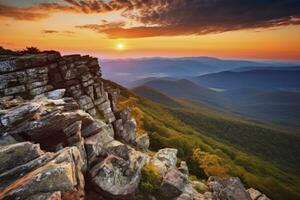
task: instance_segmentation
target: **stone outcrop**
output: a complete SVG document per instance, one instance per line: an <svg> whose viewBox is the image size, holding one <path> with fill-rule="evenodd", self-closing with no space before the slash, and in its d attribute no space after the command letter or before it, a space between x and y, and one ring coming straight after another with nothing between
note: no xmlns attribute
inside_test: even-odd
<svg viewBox="0 0 300 200"><path fill-rule="evenodd" d="M131 195L137 190L142 168L149 160L148 155L134 149L147 150L149 146L149 138L147 134L137 137L136 132L136 124L134 118L130 114L130 109L118 110L116 102L119 94L118 90L104 87L99 65L96 58L78 55L62 56L57 52L52 51L38 54L13 57L0 62L0 146L1 161L0 176L7 181L1 182L1 198L42 199L52 198L63 199L68 196L74 199L84 198L84 176L96 189L113 196L122 196ZM120 126L115 126L120 122Z"/></svg>
<svg viewBox="0 0 300 200"><path fill-rule="evenodd" d="M189 170L186 162L182 160L177 168L177 149L167 148L161 149L153 156L146 154L150 144L148 133L137 134L137 125L129 107L118 111L117 100L120 94L118 90L104 84L97 59L89 56L71 55L62 57L58 52L50 51L37 54L12 57L0 60L0 189L0 199L20 199L33 200L40 199L71 200L88 199L92 196L96 199L133 199L138 191L144 165L150 164L157 168L161 179L158 195L163 199L192 200L230 199L237 200L261 200L268 199L265 195L251 188L247 192L238 178L220 179L216 177L208 179L209 188L202 182L189 180ZM86 193L92 191L92 195Z"/></svg>
<svg viewBox="0 0 300 200"><path fill-rule="evenodd" d="M109 99L109 94L104 88L103 83L101 80L101 73L97 58L93 58L88 56L72 55L66 56L62 56L57 52L53 51L32 55L28 55L15 57L11 57L7 60L0 62L0 96L20 96L25 98L29 98L43 94L48 96L51 98L61 98L64 93L68 96L73 97L80 106L81 109L89 113L94 117L98 114L103 116L107 122L111 122L115 120L111 105L112 103ZM49 92L56 89L61 89L54 92Z"/></svg>

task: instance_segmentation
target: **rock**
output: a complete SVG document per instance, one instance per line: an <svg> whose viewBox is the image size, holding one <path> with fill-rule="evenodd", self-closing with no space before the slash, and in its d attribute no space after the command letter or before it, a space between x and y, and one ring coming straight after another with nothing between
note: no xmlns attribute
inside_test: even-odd
<svg viewBox="0 0 300 200"><path fill-rule="evenodd" d="M117 196L124 196L129 195L134 193L138 187L139 182L141 177L141 170L146 162L149 160L148 156L135 150L131 150L129 154L129 159L125 160L121 158L114 155L110 155L97 165L91 170L91 175L93 179L94 184L102 190L110 194Z"/></svg>
<svg viewBox="0 0 300 200"><path fill-rule="evenodd" d="M82 136L84 137L88 137L97 133L101 131L104 126L106 126L106 125L103 121L99 120L94 120L93 122L84 128L81 132L82 132Z"/></svg>
<svg viewBox="0 0 300 200"><path fill-rule="evenodd" d="M259 197L258 198L257 200L271 200L264 194Z"/></svg>
<svg viewBox="0 0 300 200"><path fill-rule="evenodd" d="M62 196L61 197L61 192L59 191L54 192L42 193L41 193L33 195L25 199L28 200L61 200Z"/></svg>
<svg viewBox="0 0 300 200"><path fill-rule="evenodd" d="M18 96L14 98L13 96L6 96L1 98L0 99L0 109L9 109L9 108L17 106L23 103L24 103L24 99L22 97Z"/></svg>
<svg viewBox="0 0 300 200"><path fill-rule="evenodd" d="M95 121L89 114L88 114L78 109L77 103L72 99L67 98L56 100L52 100L44 98L37 98L21 106L10 109L5 115L1 116L2 128L6 130L5 134L11 134L16 135L20 134L24 137L25 136L31 141L37 142L41 144L42 148L49 151L56 151L57 146L71 146L81 140L81 129Z"/></svg>
<svg viewBox="0 0 300 200"><path fill-rule="evenodd" d="M0 198L5 200L6 199L23 199L30 198L34 195L42 193L50 193L55 191L59 191L63 193L70 191L76 191L81 194L84 186L84 181L81 169L82 169L83 163L81 159L79 150L75 147L70 148L66 148L54 155L53 156L53 160L49 161L46 165L42 166L35 170L30 172L23 177L17 180L0 192Z"/></svg>
<svg viewBox="0 0 300 200"><path fill-rule="evenodd" d="M161 186L162 195L169 198L173 198L177 197L183 193L185 188L188 183L187 177L175 168L170 168L167 172L163 179Z"/></svg>
<svg viewBox="0 0 300 200"><path fill-rule="evenodd" d="M199 181L192 181L191 183L194 189L195 189L200 193L204 193L208 191L209 190L208 186L206 186L203 182Z"/></svg>
<svg viewBox="0 0 300 200"><path fill-rule="evenodd" d="M37 103L33 102L29 102L29 103L15 107L9 110L7 110L5 114L0 117L2 126L6 127L10 127L19 121L21 121L27 118L29 118L33 116L37 111L40 107L41 106Z"/></svg>
<svg viewBox="0 0 300 200"><path fill-rule="evenodd" d="M117 119L114 124L114 125L116 136L118 139L128 144L135 144L136 136L136 123L135 119L131 117L129 108L127 108L117 113L116 118L117 116Z"/></svg>
<svg viewBox="0 0 300 200"><path fill-rule="evenodd" d="M129 154L132 149L128 146L127 145L116 140L112 140L112 141L108 143L105 147L105 153L108 155L114 155L119 157L125 160L128 160L129 158Z"/></svg>
<svg viewBox="0 0 300 200"><path fill-rule="evenodd" d="M142 135L141 135L136 138L135 145L136 146L138 150L145 151L147 151L149 147L150 143L150 139L148 135L149 134L144 134Z"/></svg>
<svg viewBox="0 0 300 200"><path fill-rule="evenodd" d="M1 163L0 168L0 174L13 168L14 167L24 164L42 155L43 153L40 149L39 145L30 143L31 142L21 142L23 143L19 143L5 146L0 146L0 159Z"/></svg>
<svg viewBox="0 0 300 200"><path fill-rule="evenodd" d="M258 199L258 197L259 197L263 194L261 192L252 188L248 189L247 190L247 191L250 195L251 199L254 200Z"/></svg>
<svg viewBox="0 0 300 200"><path fill-rule="evenodd" d="M5 136L1 137L0 138L0 149L1 147L1 146L13 144L18 143L15 139L15 138L10 135Z"/></svg>
<svg viewBox="0 0 300 200"><path fill-rule="evenodd" d="M168 169L166 165L160 160L154 157L154 159L153 157L150 161L150 164L154 166L158 169L159 169L160 173L161 176L163 177L167 171Z"/></svg>
<svg viewBox="0 0 300 200"><path fill-rule="evenodd" d="M208 181L208 184L211 189L213 193L214 198L218 199L231 200L251 200L251 198L249 194L245 189L239 178L235 177L231 177L229 178L223 179L216 177L210 177Z"/></svg>
<svg viewBox="0 0 300 200"><path fill-rule="evenodd" d="M104 128L99 132L89 137L88 137L84 140L86 152L87 153L88 161L89 166L98 159L99 156L104 157L106 156L106 147L110 142L114 140L113 135L113 130L109 128ZM109 127L109 125L105 125L108 127Z"/></svg>
<svg viewBox="0 0 300 200"><path fill-rule="evenodd" d="M179 168L178 169L179 171L188 176L189 174L189 170L186 162L185 161L181 161L180 164Z"/></svg>
<svg viewBox="0 0 300 200"><path fill-rule="evenodd" d="M17 86L16 86L4 89L4 93L6 96L11 95L12 95L25 92L26 90L26 89L24 85L19 85Z"/></svg>
<svg viewBox="0 0 300 200"><path fill-rule="evenodd" d="M168 167L175 167L176 165L177 159L176 154L177 156L177 149L167 148L163 148L165 149L161 149L155 154L154 158L156 158L161 161Z"/></svg>
<svg viewBox="0 0 300 200"><path fill-rule="evenodd" d="M64 95L66 91L66 89L59 89L51 91L46 94L47 98L57 100L55 99L59 99L63 98Z"/></svg>
<svg viewBox="0 0 300 200"><path fill-rule="evenodd" d="M248 189L247 190L248 194L249 193L252 200L270 200L267 196L263 194L259 191L252 188Z"/></svg>
<svg viewBox="0 0 300 200"><path fill-rule="evenodd" d="M3 180L0 184L0 190L6 187L18 179L22 178L25 175L31 171L32 171L43 165L49 161L51 158L52 160L52 154L48 152L24 164L16 166L13 166L13 168L4 172L0 174L0 179Z"/></svg>

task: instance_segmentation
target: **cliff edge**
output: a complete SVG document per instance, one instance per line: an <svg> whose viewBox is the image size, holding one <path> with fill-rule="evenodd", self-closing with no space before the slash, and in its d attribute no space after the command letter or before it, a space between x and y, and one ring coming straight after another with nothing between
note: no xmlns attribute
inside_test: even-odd
<svg viewBox="0 0 300 200"><path fill-rule="evenodd" d="M61 199L158 199L196 200L205 199L268 200L265 195L254 189L246 189L238 178L229 177L224 179L217 177L210 177L206 183L195 180L189 180L189 169L184 161L178 162L176 155L178 150L170 148L161 149L157 152L148 152L150 142L147 133L137 133L137 124L129 108L119 109L117 103L120 91L108 84L104 84L97 58L86 56L75 55L61 56L59 52L52 51L35 54L31 54L16 56L0 56L0 63L0 179L0 199L24 199L28 200Z"/></svg>

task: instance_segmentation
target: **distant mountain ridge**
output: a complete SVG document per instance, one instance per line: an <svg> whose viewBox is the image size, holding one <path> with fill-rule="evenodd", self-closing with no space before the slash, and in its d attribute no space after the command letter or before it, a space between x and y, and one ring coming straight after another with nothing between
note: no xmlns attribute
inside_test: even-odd
<svg viewBox="0 0 300 200"><path fill-rule="evenodd" d="M246 71L238 72L227 71L199 76L193 79L194 82L200 85L207 87L219 88L226 89L235 89L243 87L251 88L266 89L294 88L300 88L300 70L293 71L289 70L254 70L250 71Z"/></svg>
<svg viewBox="0 0 300 200"><path fill-rule="evenodd" d="M167 80L153 80L145 83L144 86L147 86L157 90L168 96L173 97L177 97L190 99L196 101L200 101L205 104L213 106L222 107L226 107L226 99L219 93L213 90L203 87L200 86L188 80L184 79L180 79L180 80L171 81Z"/></svg>
<svg viewBox="0 0 300 200"><path fill-rule="evenodd" d="M296 92L274 89L247 88L236 88L223 91L216 91L196 84L188 80L182 79L173 81L169 80L154 79L144 83L143 85L139 87L144 89L133 90L139 95L161 104L165 105L175 100L165 100L167 95L169 99L173 97L181 99L186 99L194 101L216 109L226 110L249 118L266 122L270 122L291 127L299 127L300 121L300 93ZM161 95L157 95L158 92Z"/></svg>
<svg viewBox="0 0 300 200"><path fill-rule="evenodd" d="M248 67L270 67L295 66L295 64L288 63L268 62L264 62L241 60L228 60L210 57L184 57L180 58L148 58L130 59L126 59L100 60L103 75L108 79L115 81L122 84L126 86L131 82L141 79L151 77L164 77L183 78L211 73L220 72L226 70L232 70L237 68Z"/></svg>

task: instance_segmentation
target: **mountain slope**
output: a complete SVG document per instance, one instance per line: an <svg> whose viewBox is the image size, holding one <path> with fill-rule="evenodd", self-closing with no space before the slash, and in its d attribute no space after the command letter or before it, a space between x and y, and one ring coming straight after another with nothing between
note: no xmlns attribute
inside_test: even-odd
<svg viewBox="0 0 300 200"><path fill-rule="evenodd" d="M279 66L273 67L269 67L270 66L266 67L244 67L236 68L232 70L229 71L238 72L248 71L257 70L271 70L288 71L300 71L300 67L298 66L285 66L281 67Z"/></svg>
<svg viewBox="0 0 300 200"><path fill-rule="evenodd" d="M151 101L159 103L166 106L176 107L180 107L180 104L176 102L176 101L160 92L154 89L147 86L140 86L130 90L134 92L134 93L140 96L151 100Z"/></svg>
<svg viewBox="0 0 300 200"><path fill-rule="evenodd" d="M299 137L294 135L256 124L235 120L231 117L227 119L216 115L208 115L200 109L176 108L165 107L135 95L115 83L114 87L120 88L122 96L132 99L134 106L142 115L141 120L144 128L149 134L151 138L151 144L150 148L154 150L167 146L179 149L178 156L182 159L188 161L189 168L191 173L199 177L203 177L202 169L197 166L193 159L193 149L198 148L211 159L218 159L217 163L206 165L217 167L211 175L216 174L224 170L231 175L240 177L248 185L258 188L274 199L299 199L300 195L300 191L298 187L300 183L299 160L296 155L300 154L300 144ZM213 160L206 160L209 162Z"/></svg>
<svg viewBox="0 0 300 200"><path fill-rule="evenodd" d="M251 70L253 71L237 72L226 71L218 73L209 74L197 77L193 79L195 83L207 87L227 89L250 88L267 89L290 88L300 88L300 71L293 71L285 70L287 71L279 70Z"/></svg>
<svg viewBox="0 0 300 200"><path fill-rule="evenodd" d="M217 92L200 86L193 83L193 82L183 79L179 80L173 81L162 80L158 80L146 82L144 85L155 89L169 96L173 97L186 98L197 101L213 106L225 106L226 108L226 99L221 95Z"/></svg>

